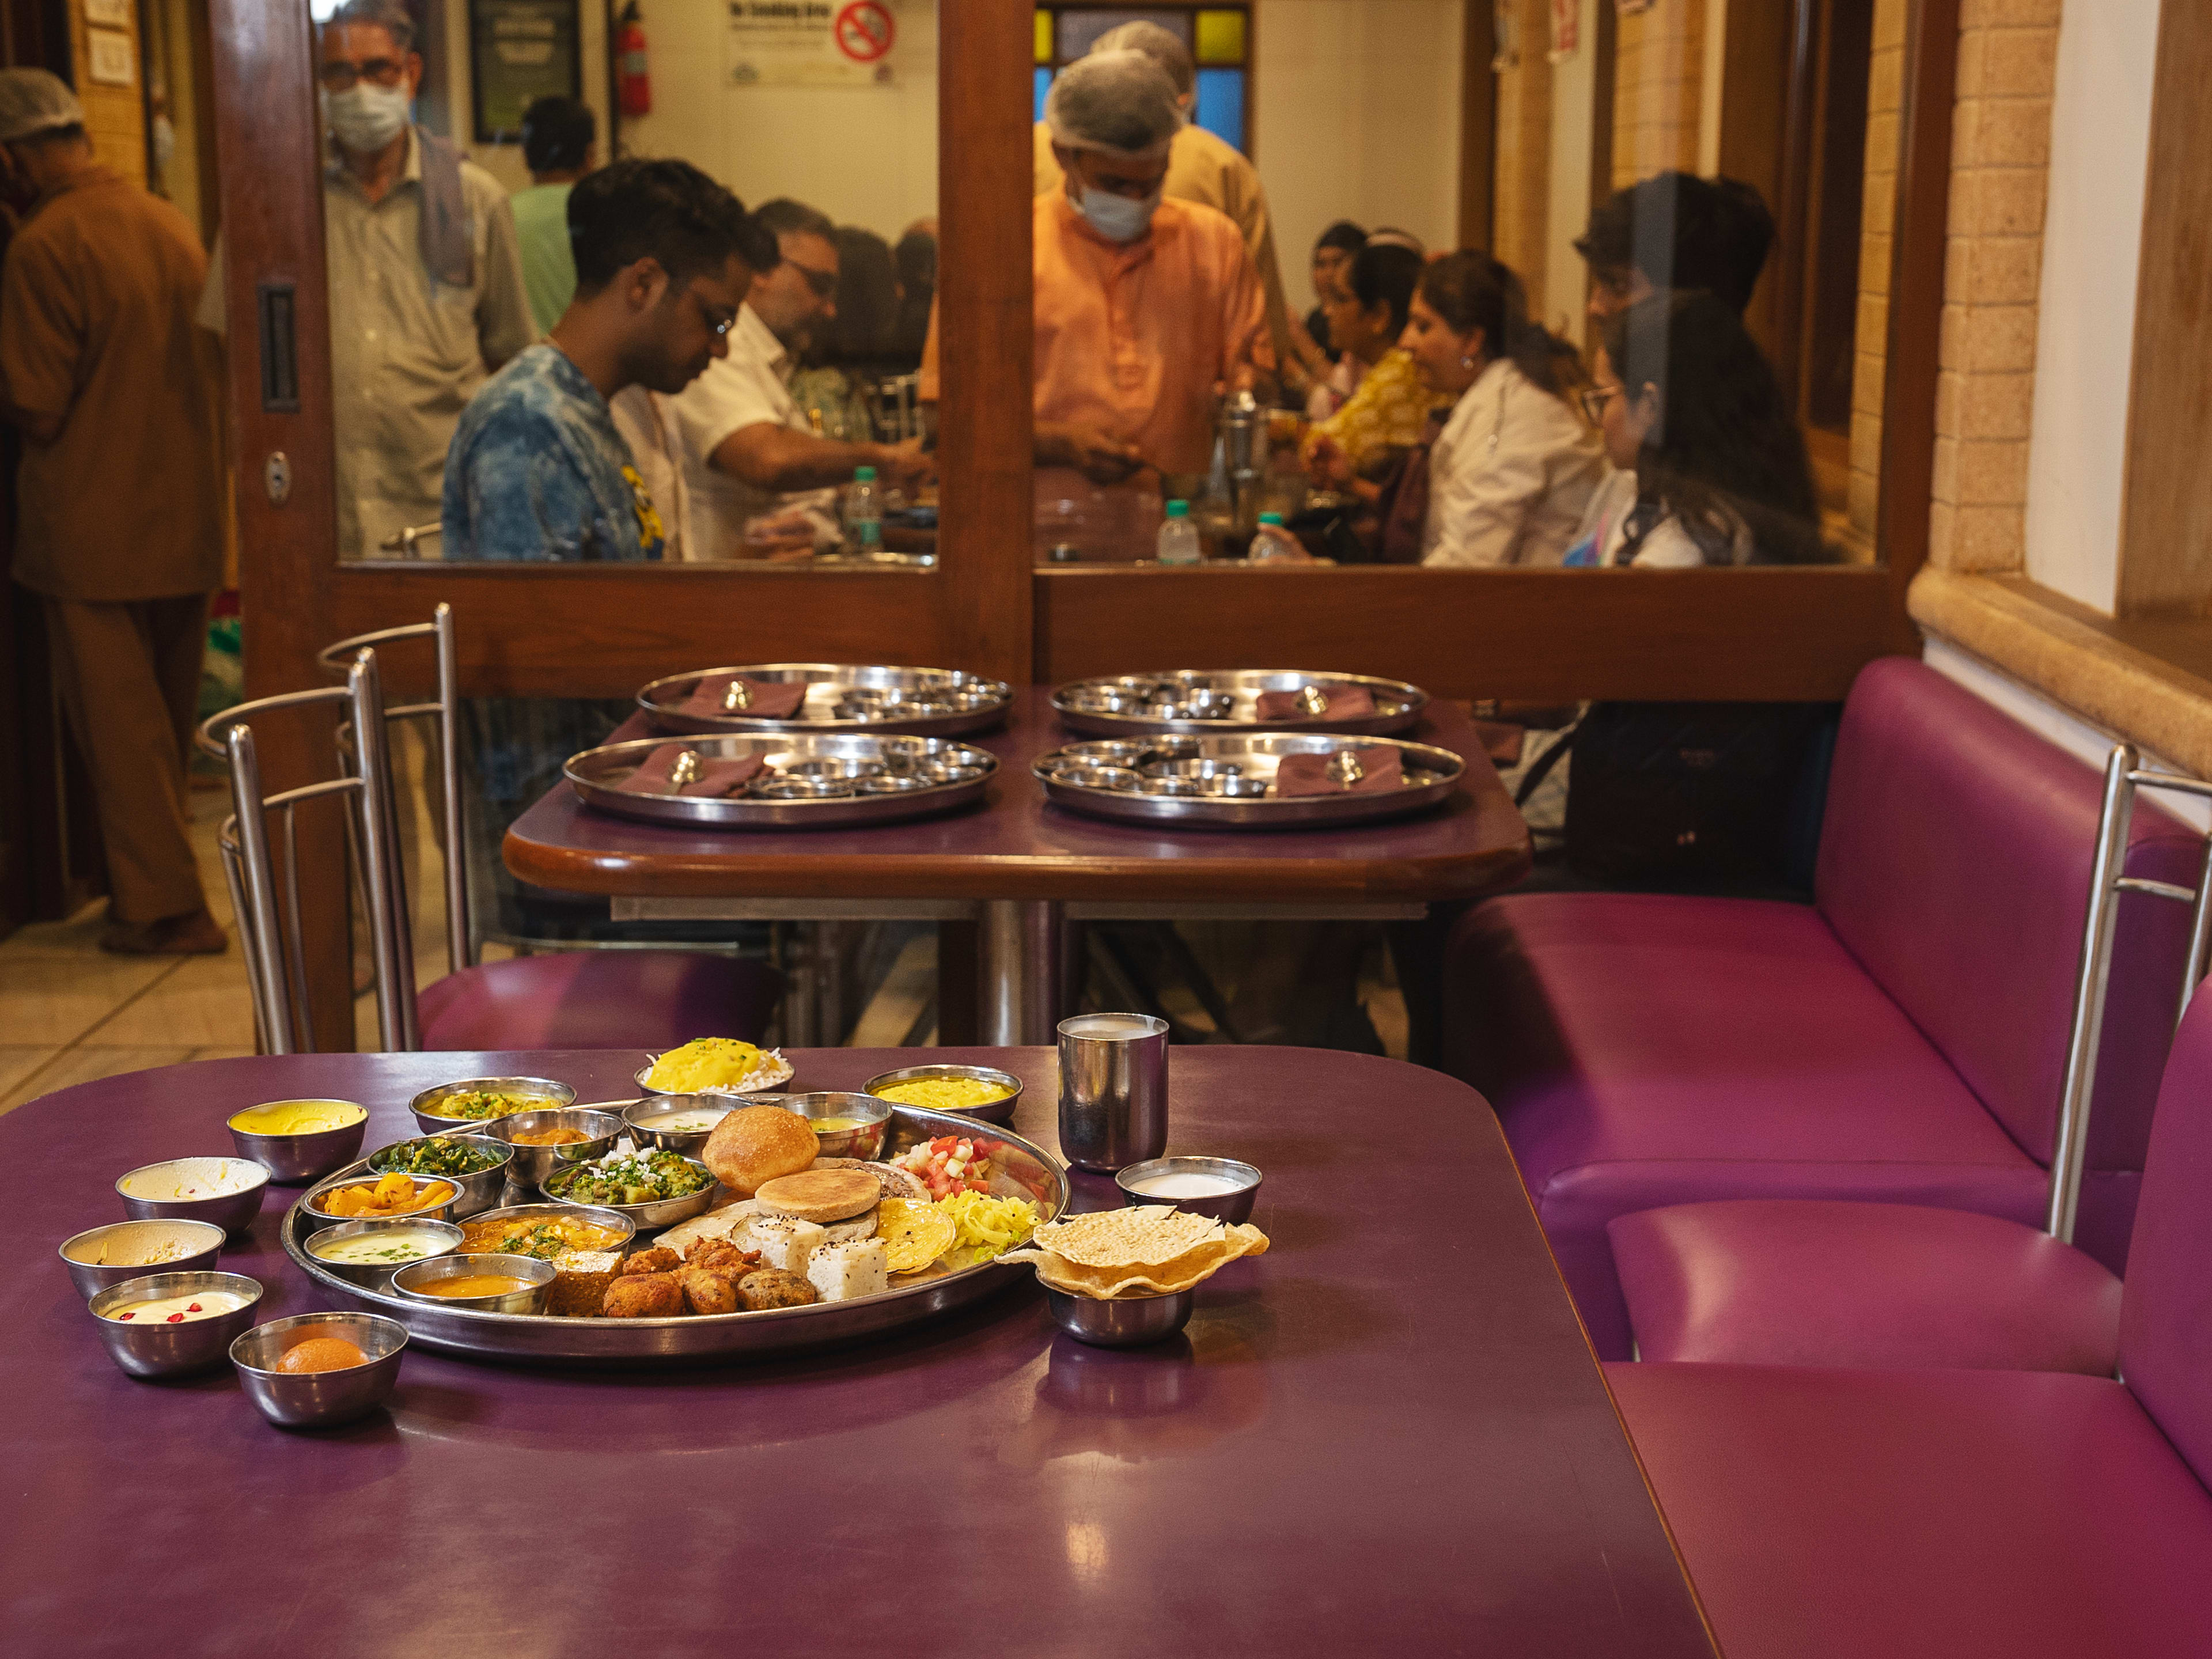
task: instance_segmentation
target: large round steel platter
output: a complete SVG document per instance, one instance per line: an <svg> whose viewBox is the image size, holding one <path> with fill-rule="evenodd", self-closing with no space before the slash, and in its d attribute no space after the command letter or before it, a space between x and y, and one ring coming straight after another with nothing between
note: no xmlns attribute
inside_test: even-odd
<svg viewBox="0 0 2212 1659"><path fill-rule="evenodd" d="M313 1227L296 1203L285 1217L281 1237L287 1254L319 1286L351 1305L404 1323L412 1341L448 1354L503 1362L641 1369L664 1364L739 1360L838 1344L918 1324L973 1303L1027 1274L1026 1267L992 1262L925 1278L918 1274L878 1295L779 1310L665 1318L631 1319L505 1315L438 1307L346 1280L307 1254L303 1244ZM994 1142L994 1194L1027 1197L1036 1203L1040 1224L1058 1216L1069 1200L1066 1173L1050 1156L1024 1139L961 1115L895 1104L884 1158L943 1133ZM531 1202L540 1196L509 1191L511 1203ZM643 1249L652 1241L642 1231L635 1243Z"/></svg>
<svg viewBox="0 0 2212 1659"><path fill-rule="evenodd" d="M1323 732L1371 735L1397 735L1419 724L1429 698L1417 685L1376 677L1297 670L1177 670L1085 679L1062 684L1053 692L1052 707L1064 726L1084 734L1109 737ZM1363 713L1328 713L1331 691L1364 693ZM1279 704L1293 703L1309 690L1317 695L1319 706L1301 706L1269 716L1262 711L1263 697Z"/></svg>
<svg viewBox="0 0 2212 1659"><path fill-rule="evenodd" d="M653 680L640 690L636 701L655 730L675 735L792 732L870 733L946 738L988 729L1005 721L1012 700L1012 688L1006 683L954 670L825 663L771 663L690 671ZM704 709L694 705L694 693L704 684L733 678L773 686L799 684L805 687L799 707L789 714L771 716L726 706Z"/></svg>
<svg viewBox="0 0 2212 1659"><path fill-rule="evenodd" d="M789 734L633 739L587 750L569 758L563 769L566 780L587 805L644 822L702 829L809 829L903 821L949 811L981 798L998 768L998 759L987 750L949 740L891 735ZM759 761L763 769L735 794L715 796L634 792L620 786L657 750L672 744L694 752L700 761Z"/></svg>
<svg viewBox="0 0 2212 1659"><path fill-rule="evenodd" d="M1031 769L1054 803L1091 816L1176 828L1326 828L1396 817L1431 807L1448 799L1458 787L1466 763L1450 750L1395 739L1324 733L1284 733L1255 736L1114 739L1073 744L1037 758ZM1378 750L1392 751L1402 780L1392 787L1364 790L1340 786L1321 793L1285 795L1276 793L1278 771L1294 756L1353 762Z"/></svg>

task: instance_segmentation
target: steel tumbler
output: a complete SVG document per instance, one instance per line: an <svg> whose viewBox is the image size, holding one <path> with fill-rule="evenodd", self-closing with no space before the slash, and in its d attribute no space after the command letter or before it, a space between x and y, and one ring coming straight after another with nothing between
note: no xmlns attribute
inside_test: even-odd
<svg viewBox="0 0 2212 1659"><path fill-rule="evenodd" d="M1073 1017L1059 1024L1059 1131L1062 1154L1072 1166L1108 1172L1161 1156L1167 1142L1169 1026L1163 1019L1138 1014L1102 1013Z"/></svg>

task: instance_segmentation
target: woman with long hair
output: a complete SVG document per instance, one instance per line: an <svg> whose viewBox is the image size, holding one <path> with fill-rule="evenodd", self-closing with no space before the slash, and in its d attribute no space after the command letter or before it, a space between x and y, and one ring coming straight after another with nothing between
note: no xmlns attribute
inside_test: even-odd
<svg viewBox="0 0 2212 1659"><path fill-rule="evenodd" d="M1580 420L1566 398L1577 371L1574 349L1530 319L1521 281L1511 270L1484 252L1462 250L1431 263L1423 272L1401 341L1431 392L1452 399L1451 411L1426 454L1425 501L1418 459L1386 515L1383 556L1390 559L1419 515L1419 562L1443 568L1560 562L1603 472L1599 439Z"/></svg>
<svg viewBox="0 0 2212 1659"><path fill-rule="evenodd" d="M1418 250L1376 238L1357 252L1326 308L1333 339L1341 342L1345 355L1326 390L1331 400L1325 409L1309 400L1315 423L1305 440L1304 456L1309 473L1317 482L1344 489L1349 477L1367 477L1394 452L1407 451L1420 441L1428 414L1441 400L1424 385L1412 359L1397 343L1405 330L1425 262Z"/></svg>
<svg viewBox="0 0 2212 1659"><path fill-rule="evenodd" d="M1607 319L1586 403L1616 471L1593 501L1567 563L1660 567L1818 562L1825 558L1809 465L1802 433L1786 408L1771 367L1729 305L1705 290L1653 294Z"/></svg>

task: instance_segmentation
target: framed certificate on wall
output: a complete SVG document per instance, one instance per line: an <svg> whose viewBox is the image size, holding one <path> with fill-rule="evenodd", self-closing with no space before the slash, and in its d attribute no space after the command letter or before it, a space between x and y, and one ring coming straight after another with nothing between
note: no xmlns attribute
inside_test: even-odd
<svg viewBox="0 0 2212 1659"><path fill-rule="evenodd" d="M474 140L478 143L520 143L524 112L536 99L550 94L581 97L579 0L469 0Z"/></svg>

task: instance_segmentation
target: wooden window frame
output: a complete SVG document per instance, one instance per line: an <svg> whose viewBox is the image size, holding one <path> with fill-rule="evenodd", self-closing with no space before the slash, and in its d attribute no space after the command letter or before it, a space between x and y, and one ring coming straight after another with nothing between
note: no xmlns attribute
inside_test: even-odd
<svg viewBox="0 0 2212 1659"><path fill-rule="evenodd" d="M1127 0L1127 3L1109 3L1108 0L1036 0L1030 11L1050 13L1054 18L1052 57L1045 63L1035 62L1033 34L1031 70L1048 69L1055 76L1072 61L1060 56L1058 20L1062 12L1106 9L1124 9L1194 13L1214 10L1242 11L1245 18L1245 57L1239 67L1245 77L1243 143L1237 148L1256 165L1258 136L1256 107L1258 17L1258 0ZM1197 63L1200 73L1210 68L1232 67ZM1193 57L1195 61L1195 21L1194 17Z"/></svg>
<svg viewBox="0 0 2212 1659"><path fill-rule="evenodd" d="M1372 568L1250 573L1032 567L1030 241L1030 171L1034 0L963 0L940 8L940 143L959 163L942 169L941 268L962 275L939 296L945 377L939 455L944 479L940 568L930 572L793 572L744 564L488 568L337 561L319 153L307 7L283 0L211 0L216 130L227 247L230 402L249 696L317 684L316 650L347 634L422 620L441 599L456 608L464 690L471 695L619 696L673 666L726 659L735 617L791 658L927 661L1019 681L1188 665L1267 665L1286 660L1404 676L1449 696L1834 699L1872 657L1917 648L1903 596L1925 556L1933 453L1935 381L1960 0L1912 0L1885 412L1880 566L1740 571L1422 571ZM261 408L255 289L271 279L296 283L300 409ZM326 1047L349 1043L352 1012L342 890L319 889L311 1002ZM266 459L281 452L289 462L291 492L273 501L263 484ZM309 856L343 857L335 820L319 828Z"/></svg>

